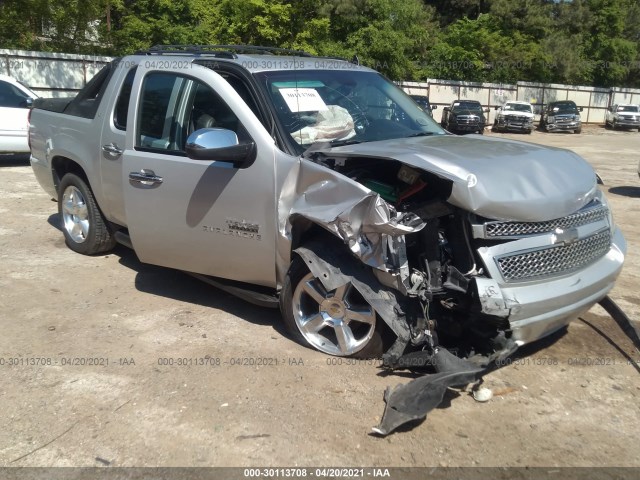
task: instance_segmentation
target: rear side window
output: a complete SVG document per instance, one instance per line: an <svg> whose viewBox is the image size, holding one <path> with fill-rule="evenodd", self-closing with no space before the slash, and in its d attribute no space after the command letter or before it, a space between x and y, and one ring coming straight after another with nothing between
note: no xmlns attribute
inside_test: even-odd
<svg viewBox="0 0 640 480"><path fill-rule="evenodd" d="M117 129L126 130L127 124L128 110L131 93L137 67L133 67L127 74L124 80L114 111L114 124Z"/></svg>
<svg viewBox="0 0 640 480"><path fill-rule="evenodd" d="M112 64L108 64L94 76L68 105L64 113L85 118L93 119L95 116L108 84L114 70Z"/></svg>

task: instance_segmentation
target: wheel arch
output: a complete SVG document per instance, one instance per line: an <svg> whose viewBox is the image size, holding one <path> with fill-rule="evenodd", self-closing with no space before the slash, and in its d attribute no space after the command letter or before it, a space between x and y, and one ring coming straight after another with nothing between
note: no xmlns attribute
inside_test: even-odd
<svg viewBox="0 0 640 480"><path fill-rule="evenodd" d="M52 172L55 190L58 191L61 180L68 173L73 173L82 178L92 191L93 189L85 171L79 163L67 157L59 155L52 158L51 163Z"/></svg>

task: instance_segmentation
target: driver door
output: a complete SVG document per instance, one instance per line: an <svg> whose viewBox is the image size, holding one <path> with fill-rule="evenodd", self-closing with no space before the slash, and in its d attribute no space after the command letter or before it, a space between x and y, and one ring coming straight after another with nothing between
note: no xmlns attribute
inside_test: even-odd
<svg viewBox="0 0 640 480"><path fill-rule="evenodd" d="M276 207L274 187L274 143L252 112L228 83L216 73L202 66L194 65L185 73L184 69L145 70L140 67L134 85L132 99L128 118L135 118L127 132L127 147L123 155L123 177L126 220L133 246L141 261L192 272L268 286L275 286L275 269ZM256 142L257 157L249 167L237 168L225 161L189 159L185 153L185 144L189 133L202 128L221 128L234 131L240 142Z"/></svg>

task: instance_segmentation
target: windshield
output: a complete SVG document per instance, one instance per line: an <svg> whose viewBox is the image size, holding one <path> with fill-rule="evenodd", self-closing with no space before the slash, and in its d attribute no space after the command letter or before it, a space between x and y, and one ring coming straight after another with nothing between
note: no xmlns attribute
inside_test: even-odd
<svg viewBox="0 0 640 480"><path fill-rule="evenodd" d="M532 108L530 105L524 104L513 104L509 103L505 105L504 110L507 111L515 111L532 113Z"/></svg>
<svg viewBox="0 0 640 480"><path fill-rule="evenodd" d="M638 112L638 106L634 106L628 105L626 106L619 106L617 110L619 112Z"/></svg>
<svg viewBox="0 0 640 480"><path fill-rule="evenodd" d="M411 98L424 110L430 110L430 105L428 97L421 96L415 95L411 95Z"/></svg>
<svg viewBox="0 0 640 480"><path fill-rule="evenodd" d="M564 103L562 104L557 104L552 107L553 114L575 114L578 112L577 108L575 104L569 103Z"/></svg>
<svg viewBox="0 0 640 480"><path fill-rule="evenodd" d="M293 139L302 152L317 143L328 143L332 146L424 135L443 135L447 133L405 93L378 73L362 71L308 70L292 71L272 71L256 73L256 77L269 96L280 124Z"/></svg>
<svg viewBox="0 0 640 480"><path fill-rule="evenodd" d="M454 112L470 112L482 114L482 108L479 103L471 102L454 102L452 110Z"/></svg>

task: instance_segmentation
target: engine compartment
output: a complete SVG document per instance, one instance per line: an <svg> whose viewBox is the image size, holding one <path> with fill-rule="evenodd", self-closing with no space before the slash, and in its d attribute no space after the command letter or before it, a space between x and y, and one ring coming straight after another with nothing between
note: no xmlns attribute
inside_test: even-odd
<svg viewBox="0 0 640 480"><path fill-rule="evenodd" d="M408 276L403 282L404 307L411 334L411 345L417 349L437 350L437 346L443 346L463 358L479 355L487 356L502 348L504 341L510 337L508 318L483 313L475 278L488 278L471 234L471 214L446 202L451 193L452 183L433 174L410 167L396 160L380 158L330 158L323 155L315 157L314 161L363 185L376 193L398 212L415 214L426 224L420 231L405 235L403 247L400 257L405 259Z"/></svg>

